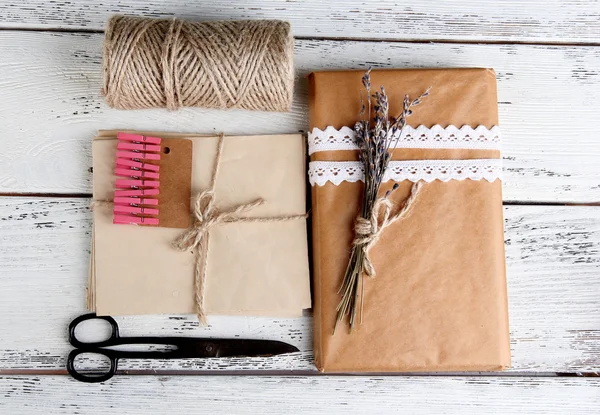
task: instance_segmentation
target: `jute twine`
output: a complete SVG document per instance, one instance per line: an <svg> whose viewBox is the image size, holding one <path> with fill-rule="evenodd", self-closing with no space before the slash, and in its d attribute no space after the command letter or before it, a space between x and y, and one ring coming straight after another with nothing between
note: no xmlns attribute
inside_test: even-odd
<svg viewBox="0 0 600 415"><path fill-rule="evenodd" d="M369 255L371 249L379 240L383 232L386 228L407 215L413 205L416 198L422 187L422 182L418 181L413 184L410 195L405 201L401 209L396 214L391 215L393 204L387 197L382 197L376 200L369 218L365 218L358 216L355 221L355 237L353 244L363 250L363 267L365 275L372 277L376 277L376 272Z"/></svg>
<svg viewBox="0 0 600 415"><path fill-rule="evenodd" d="M108 22L104 47L104 82L103 93L109 106L120 109L167 108L173 110L181 107L232 108L267 111L289 111L292 100L294 80L293 57L293 39L288 22L266 20L241 21L192 22L175 19L153 19L136 17L114 16Z"/></svg>
<svg viewBox="0 0 600 415"><path fill-rule="evenodd" d="M224 145L224 135L220 134L215 162L213 168L210 187L198 195L195 200L193 211L194 224L173 242L174 247L182 251L193 249L196 253L195 282L195 297L198 319L203 326L207 324L206 316L204 308L208 258L209 254L208 250L210 231L213 227L227 223L234 223L279 222L306 218L308 214L294 215L287 215L268 217L252 217L240 216L240 214L247 212L265 203L261 197L249 203L238 205L228 210L219 211L215 206L215 191L216 181L220 165L221 156Z"/></svg>

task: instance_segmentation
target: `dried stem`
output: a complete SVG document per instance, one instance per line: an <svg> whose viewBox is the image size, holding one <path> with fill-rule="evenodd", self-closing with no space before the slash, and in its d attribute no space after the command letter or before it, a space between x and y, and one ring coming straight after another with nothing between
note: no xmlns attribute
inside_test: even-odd
<svg viewBox="0 0 600 415"><path fill-rule="evenodd" d="M361 91L361 104L360 119L354 127L357 144L359 148L359 160L363 163L365 172L364 176L365 182L364 194L362 201L361 217L365 219L370 218L384 179L385 173L406 122L406 118L412 114L411 108L421 103L422 99L429 94L429 88L417 98L411 101L407 94L404 98L402 112L396 117L389 118L389 104L387 95L383 86L373 94L371 94L370 68L363 76L362 81L367 97L366 106ZM364 273L365 245L354 243L348 265L341 285L337 293L342 296L337 308L337 317L334 329L334 333L339 323L348 315L350 331L354 329L358 313L361 325L364 302ZM394 190L399 187L396 183L392 189L386 193L385 198Z"/></svg>

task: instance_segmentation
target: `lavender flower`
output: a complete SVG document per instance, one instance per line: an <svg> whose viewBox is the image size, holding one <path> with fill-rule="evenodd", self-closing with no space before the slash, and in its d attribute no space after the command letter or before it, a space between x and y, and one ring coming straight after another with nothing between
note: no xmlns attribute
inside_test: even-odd
<svg viewBox="0 0 600 415"><path fill-rule="evenodd" d="M412 114L411 108L420 104L423 98L429 95L429 89L415 99L411 101L408 95L404 96L402 111L397 117L389 117L389 101L385 89L381 85L380 90L371 95L371 81L369 68L362 77L362 83L366 91L367 101L366 106L361 91L361 102L360 119L354 126L355 140L359 150L359 159L363 164L365 172L365 188L362 203L361 217L365 219L370 218L382 184L385 173L406 122L406 118ZM364 271L363 267L364 245L353 245L350 259L343 282L338 291L343 296L337 308L337 319L335 327L348 314L350 330L354 328L358 311L358 302L360 297L360 320L362 324L363 285ZM392 188L385 193L386 198L400 186L396 182Z"/></svg>

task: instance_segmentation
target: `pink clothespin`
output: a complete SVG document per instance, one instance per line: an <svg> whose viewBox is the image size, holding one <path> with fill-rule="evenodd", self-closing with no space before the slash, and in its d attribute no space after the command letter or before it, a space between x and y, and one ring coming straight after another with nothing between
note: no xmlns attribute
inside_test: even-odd
<svg viewBox="0 0 600 415"><path fill-rule="evenodd" d="M123 190L119 189L115 190L115 197L138 197L151 196L155 196L159 194L159 189L153 188L144 188L146 189L141 189Z"/></svg>
<svg viewBox="0 0 600 415"><path fill-rule="evenodd" d="M159 182L152 180L137 180L117 179L115 185L119 188L146 188L144 187L159 188Z"/></svg>
<svg viewBox="0 0 600 415"><path fill-rule="evenodd" d="M127 215L114 215L113 224L127 224L142 225L159 226L159 219L157 218L142 217Z"/></svg>
<svg viewBox="0 0 600 415"><path fill-rule="evenodd" d="M114 197L114 204L129 205L135 206L140 205L158 205L158 199L150 198L125 197Z"/></svg>
<svg viewBox="0 0 600 415"><path fill-rule="evenodd" d="M128 158L136 161L139 160L153 160L157 161L160 160L160 153L153 153L141 152L129 151L117 150L117 158Z"/></svg>
<svg viewBox="0 0 600 415"><path fill-rule="evenodd" d="M138 207L129 205L125 205L115 204L114 209L114 213L136 214L139 215L152 215L156 216L159 212L158 209L152 208Z"/></svg>
<svg viewBox="0 0 600 415"><path fill-rule="evenodd" d="M157 144L159 145L161 142L161 138L141 135L121 132L120 131L117 135L118 140L122 141L126 141L138 143Z"/></svg>
<svg viewBox="0 0 600 415"><path fill-rule="evenodd" d="M144 152L160 152L161 150L160 145L154 145L142 143L143 144L124 142L120 142L116 145L118 150L128 150Z"/></svg>
<svg viewBox="0 0 600 415"><path fill-rule="evenodd" d="M142 160L161 161L161 138L120 132L116 135L118 139L115 168L115 175L126 179L116 179L115 184L116 188L114 196L113 224L128 224L158 226L159 222L158 216L159 212L158 199L147 196L155 196L159 194L159 165L146 163Z"/></svg>
<svg viewBox="0 0 600 415"><path fill-rule="evenodd" d="M151 164L147 163L139 162L129 159L118 158L116 161L117 167L128 167L134 169L140 170L144 170L158 172L160 168L158 165Z"/></svg>
<svg viewBox="0 0 600 415"><path fill-rule="evenodd" d="M159 179L159 173L151 172L143 170L126 169L122 168L117 168L114 173L118 176L127 177L131 177L145 179Z"/></svg>

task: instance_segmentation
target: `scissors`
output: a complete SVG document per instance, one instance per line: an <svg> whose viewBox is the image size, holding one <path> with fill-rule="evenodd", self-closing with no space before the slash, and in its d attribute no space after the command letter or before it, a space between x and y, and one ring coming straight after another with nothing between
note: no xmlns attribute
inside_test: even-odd
<svg viewBox="0 0 600 415"><path fill-rule="evenodd" d="M94 312L75 318L69 326L69 341L76 349L71 351L67 360L67 369L69 374L77 380L89 383L97 383L105 381L113 377L117 371L119 359L163 359L186 358L213 358L246 356L250 357L263 356L271 356L300 351L296 347L283 342L271 340L200 338L172 337L120 337L117 323L111 316L97 316ZM77 339L75 332L78 325L88 320L105 320L111 325L111 333L108 339L96 342L83 342ZM75 359L82 353L95 354L106 357L110 362L110 367L108 371L96 372L78 372L75 368ZM124 345L139 345L168 346L167 350L125 351L110 349L108 347Z"/></svg>

